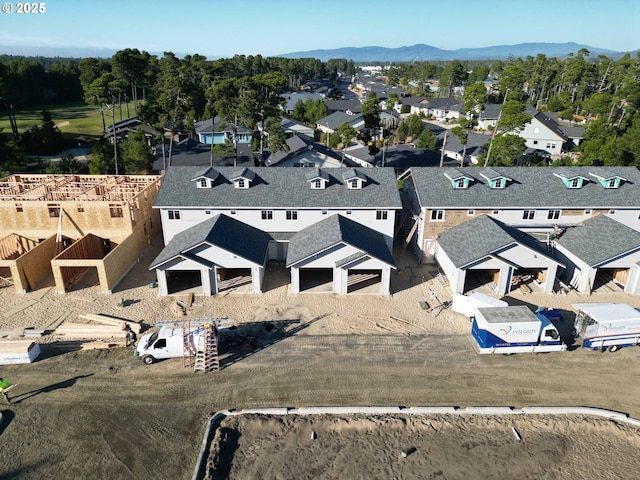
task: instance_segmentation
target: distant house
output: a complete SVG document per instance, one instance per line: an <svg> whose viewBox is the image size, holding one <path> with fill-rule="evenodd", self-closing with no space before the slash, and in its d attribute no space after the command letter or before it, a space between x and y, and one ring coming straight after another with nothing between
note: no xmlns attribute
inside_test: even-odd
<svg viewBox="0 0 640 480"><path fill-rule="evenodd" d="M364 118L360 115L350 115L343 112L335 112L317 121L316 125L318 130L330 134L335 133L340 126L345 123L350 126L351 126L357 131L364 131Z"/></svg>
<svg viewBox="0 0 640 480"><path fill-rule="evenodd" d="M430 115L439 121L444 121L452 119L457 119L460 117L464 104L452 97L450 98L430 98L428 101L428 106L427 115Z"/></svg>
<svg viewBox="0 0 640 480"><path fill-rule="evenodd" d="M281 96L285 101L281 107L284 112L289 116L293 111L297 102L301 101L304 103L309 100L314 101L319 100L323 100L327 97L324 94L308 92L300 91L295 92L290 92L282 94Z"/></svg>
<svg viewBox="0 0 640 480"><path fill-rule="evenodd" d="M325 99L324 102L329 112L330 113L339 112L343 112L349 115L359 115L361 112L361 103L358 99L338 100L333 100Z"/></svg>
<svg viewBox="0 0 640 480"><path fill-rule="evenodd" d="M486 148L491 138L490 136L471 132L467 134L466 150L459 137L453 134L449 130L439 131L438 138L444 150L444 155L448 158L456 161L462 166L478 164L481 155ZM446 134L446 143L444 140ZM463 154L464 152L465 158L463 159Z"/></svg>
<svg viewBox="0 0 640 480"><path fill-rule="evenodd" d="M235 144L251 143L253 136L253 131L249 128L231 123L226 121L217 115L213 120L211 118L195 123L195 130L199 141L204 144L224 145L226 143L237 143Z"/></svg>
<svg viewBox="0 0 640 480"><path fill-rule="evenodd" d="M313 128L301 122L284 117L282 117L281 122L281 131L286 135L284 136L288 138L292 136L304 136L313 140L315 132Z"/></svg>
<svg viewBox="0 0 640 480"><path fill-rule="evenodd" d="M398 176L410 167L435 167L439 166L441 157L440 153L425 149L416 147L412 144L389 145L383 148L374 156L369 154L368 146L350 148L346 150L345 157L363 167L392 167ZM457 164L453 161L446 158L444 164L449 166Z"/></svg>
<svg viewBox="0 0 640 480"><path fill-rule="evenodd" d="M164 156L161 149L156 149L152 170L155 172L164 172L168 167L173 166L255 166L251 145L246 143L236 145L235 154L227 157L219 157L212 152L211 145L204 144L195 140L189 138L176 143L171 146L171 156L169 152L169 147L165 145Z"/></svg>
<svg viewBox="0 0 640 480"><path fill-rule="evenodd" d="M525 146L532 151L544 151L551 155L558 155L566 151L570 151L574 145L578 145L584 136L584 129L560 124L558 120L557 114L543 113L528 105L525 111L533 118L524 127L510 133L517 135L525 139ZM478 128L484 130L493 131L500 117L501 105L495 104L486 104L483 112L479 113Z"/></svg>
<svg viewBox="0 0 640 480"><path fill-rule="evenodd" d="M303 167L336 168L346 166L355 166L355 163L327 147L315 142L307 137L301 136L294 136L287 139L288 151L282 150L272 153L270 151L264 162L265 166L274 167Z"/></svg>

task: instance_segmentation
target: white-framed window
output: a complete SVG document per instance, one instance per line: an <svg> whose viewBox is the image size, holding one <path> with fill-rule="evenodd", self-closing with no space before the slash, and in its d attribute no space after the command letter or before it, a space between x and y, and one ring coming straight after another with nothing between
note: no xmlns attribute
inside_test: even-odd
<svg viewBox="0 0 640 480"><path fill-rule="evenodd" d="M431 213L431 221L444 221L445 214L445 210L432 210Z"/></svg>
<svg viewBox="0 0 640 480"><path fill-rule="evenodd" d="M324 185L322 180L320 179L316 179L311 182L311 188L314 189L323 189L323 187Z"/></svg>
<svg viewBox="0 0 640 480"><path fill-rule="evenodd" d="M501 210L492 210L492 214L495 215L499 215L500 211Z"/></svg>
<svg viewBox="0 0 640 480"><path fill-rule="evenodd" d="M552 219L554 220L559 219L559 218L561 214L561 210L549 210L548 213L547 219Z"/></svg>
<svg viewBox="0 0 640 480"><path fill-rule="evenodd" d="M615 188L616 186L616 179L611 179L608 181L608 185L607 188Z"/></svg>
<svg viewBox="0 0 640 480"><path fill-rule="evenodd" d="M236 215L237 211L235 210L231 210L230 213L232 215Z"/></svg>
<svg viewBox="0 0 640 480"><path fill-rule="evenodd" d="M289 220L297 220L298 218L298 212L295 210L287 210L286 213L286 219Z"/></svg>
<svg viewBox="0 0 640 480"><path fill-rule="evenodd" d="M612 209L608 211L608 214L611 215L615 215L616 211L617 210Z"/></svg>
<svg viewBox="0 0 640 480"><path fill-rule="evenodd" d="M211 215L211 210L205 210L205 215Z"/></svg>
<svg viewBox="0 0 640 480"><path fill-rule="evenodd" d="M467 211L467 216L474 216L475 214L475 210L471 209L470 209L468 210Z"/></svg>
<svg viewBox="0 0 640 480"><path fill-rule="evenodd" d="M180 210L169 210L168 213L168 219L171 220L180 220L181 216L181 214Z"/></svg>
<svg viewBox="0 0 640 480"><path fill-rule="evenodd" d="M326 210L322 210L322 215L327 215L328 211Z"/></svg>
<svg viewBox="0 0 640 480"><path fill-rule="evenodd" d="M237 180L236 181L236 188L242 189L246 188L246 183L245 179L241 178Z"/></svg>
<svg viewBox="0 0 640 480"><path fill-rule="evenodd" d="M499 188L503 188L503 179L501 178L497 178L494 183L494 188L499 189Z"/></svg>
<svg viewBox="0 0 640 480"><path fill-rule="evenodd" d="M584 211L584 215L590 215L592 214L592 210L590 209L585 209Z"/></svg>
<svg viewBox="0 0 640 480"><path fill-rule="evenodd" d="M23 208L22 203L17 203L15 204L16 210L16 212L20 213L23 212Z"/></svg>
<svg viewBox="0 0 640 480"><path fill-rule="evenodd" d="M351 215L352 211L351 213L351 210L347 210L346 213L347 215Z"/></svg>
<svg viewBox="0 0 640 480"><path fill-rule="evenodd" d="M535 211L533 210L525 210L524 209L522 218L525 220L530 220L534 219L535 215Z"/></svg>
<svg viewBox="0 0 640 480"><path fill-rule="evenodd" d="M200 179L199 184L200 188L206 188L207 186L207 179Z"/></svg>
<svg viewBox="0 0 640 480"><path fill-rule="evenodd" d="M464 189L465 187L465 180L463 179L459 179L455 181L455 188L458 189Z"/></svg>
<svg viewBox="0 0 640 480"><path fill-rule="evenodd" d="M554 145L548 142L546 145L546 148L554 148Z"/></svg>
<svg viewBox="0 0 640 480"><path fill-rule="evenodd" d="M348 182L348 188L351 189L358 189L359 187L359 182L357 179L353 179Z"/></svg>
<svg viewBox="0 0 640 480"><path fill-rule="evenodd" d="M537 139L536 141L535 139L533 142L534 145L537 145L538 143Z"/></svg>
<svg viewBox="0 0 640 480"><path fill-rule="evenodd" d="M387 220L388 216L388 212L384 210L379 210L377 211L376 212L376 220Z"/></svg>
<svg viewBox="0 0 640 480"><path fill-rule="evenodd" d="M273 211L269 210L262 210L261 213L261 219L264 220L272 220L273 218Z"/></svg>
<svg viewBox="0 0 640 480"><path fill-rule="evenodd" d="M572 178L569 188L579 188L580 186L580 179L576 178L574 178L573 180Z"/></svg>

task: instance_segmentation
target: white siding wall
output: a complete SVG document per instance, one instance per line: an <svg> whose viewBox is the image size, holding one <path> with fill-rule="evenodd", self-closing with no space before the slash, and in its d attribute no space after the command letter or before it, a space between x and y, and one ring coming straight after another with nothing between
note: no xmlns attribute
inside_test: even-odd
<svg viewBox="0 0 640 480"><path fill-rule="evenodd" d="M539 209L530 209L535 211L533 219L523 219L524 208L517 209L498 209L498 214L490 214L488 215L508 225L526 230L530 228L549 229L556 225L562 227L573 226L595 216L593 212L588 215L567 215L560 209L551 208ZM615 220L636 230L640 231L640 209L635 209L623 210L617 209L613 215L605 214ZM558 219L548 219L548 214L550 210L561 210L560 215Z"/></svg>
<svg viewBox="0 0 640 480"><path fill-rule="evenodd" d="M352 220L381 233L391 248L394 230L395 210L387 210L387 220L376 220L376 210L334 209L328 209L326 215L322 214L322 209L305 210L297 209L298 215L298 220L286 220L286 209L273 210L273 220L262 220L261 215L262 209L237 209L235 215L231 215L231 209L210 209L210 215L205 214L205 209L180 209L180 220L169 220L166 209L161 209L161 217L165 246L172 239L174 235L216 215L222 213L266 232L297 232L332 215L338 213ZM263 210L270 210L266 206Z"/></svg>

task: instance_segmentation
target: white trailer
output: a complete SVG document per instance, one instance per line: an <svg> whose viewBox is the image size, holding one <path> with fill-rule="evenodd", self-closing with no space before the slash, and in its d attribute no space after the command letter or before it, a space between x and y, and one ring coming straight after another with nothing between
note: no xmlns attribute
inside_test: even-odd
<svg viewBox="0 0 640 480"><path fill-rule="evenodd" d="M582 342L582 347L597 350L608 350L613 352L624 346L640 345L640 311L626 304L604 303L585 303L572 305L577 311L574 327L574 334L577 339Z"/></svg>
<svg viewBox="0 0 640 480"><path fill-rule="evenodd" d="M471 336L473 345L477 352L481 354L500 353L498 354L553 352L566 350L566 345L561 342L559 333L555 326L543 315L534 313L528 308L524 306L510 306L506 307L493 307L477 308L473 319Z"/></svg>
<svg viewBox="0 0 640 480"><path fill-rule="evenodd" d="M507 302L492 297L479 292L475 292L470 295L456 294L453 295L452 310L457 313L461 313L470 318L474 316L477 308L486 307L505 307L509 306Z"/></svg>

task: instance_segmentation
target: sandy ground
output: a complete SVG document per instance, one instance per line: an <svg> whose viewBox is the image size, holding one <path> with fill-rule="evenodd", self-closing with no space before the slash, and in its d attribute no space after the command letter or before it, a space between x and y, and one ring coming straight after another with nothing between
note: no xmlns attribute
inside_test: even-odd
<svg viewBox="0 0 640 480"><path fill-rule="evenodd" d="M438 272L437 266L433 264L417 265L415 258L408 249L398 261L398 270L392 274L392 296L313 294L288 294L289 274L283 267L271 267L265 277L264 293L260 295L243 294L231 292L214 297L197 297L190 313L192 317L226 317L241 323L259 322L276 320L291 321L292 326L306 323L303 333L308 335L331 334L399 333L406 334L467 334L470 330L468 318L438 306L452 301L451 291L435 278ZM137 265L116 287L111 295L101 294L95 275L88 274L77 286L75 290L63 295L55 294L51 280L38 290L17 296L11 287L0 288L0 332L9 332L19 328L51 329L62 321L78 321L78 315L85 313L100 313L152 324L156 320L180 318L180 311L175 302L187 296L159 297L157 289L149 288L149 283L155 280L155 272L148 272L148 266L162 248L158 237L147 250ZM517 289L504 299L511 305L546 306L562 310L568 322L573 320L572 302L609 302L626 303L640 308L640 298L618 292L603 292L586 297L571 291L568 295L549 295L539 291L528 294ZM426 301L435 309L426 312L420 305L420 301ZM118 306L120 298L125 300L125 307ZM432 290L436 295L436 301L430 300ZM45 337L44 341L54 341L54 337ZM483 293L490 294L489 288L484 288Z"/></svg>
<svg viewBox="0 0 640 480"><path fill-rule="evenodd" d="M640 435L636 430L620 426L605 420L576 416L491 417L429 416L332 416L326 415L290 416L247 415L226 418L218 429L208 463L207 478L332 479L342 478L435 479L528 479L589 478L610 479L635 478L640 467ZM515 428L522 440L515 437L511 427Z"/></svg>
<svg viewBox="0 0 640 480"><path fill-rule="evenodd" d="M419 304L424 300L436 306L451 301L451 292L436 279L435 265L417 265L413 256L405 251L392 278L392 296L312 294L289 295L287 271L274 267L267 273L264 295L233 294L195 298L192 317L229 317L245 328L262 332L257 352L236 352L228 345L222 371L202 377L183 369L181 359L145 366L124 348L63 353L45 345L40 360L30 365L1 366L0 373L18 385L11 392L17 402L1 410L6 420L0 428L0 478L111 478L162 479L191 478L208 415L221 409L272 406L365 405L581 405L611 408L640 417L640 378L636 367L640 354L635 348L608 355L583 351L535 356L476 356L464 336L470 332L470 320L448 308L425 311ZM580 478L579 462L599 478L635 478L638 441L637 432L593 419L528 421L521 418L513 421L523 430L524 442L516 443L506 427L512 420L434 420L435 429L414 419L334 420L313 424L319 439L310 444L308 425L285 427L299 433L297 438L280 440L281 420L261 419L238 437L239 446L226 449L226 464L232 478L470 478L469 473L482 472L473 478ZM102 313L152 324L155 320L180 318L175 297L163 298L148 284L156 278L147 266L162 248L156 241L111 295L101 294L90 274L71 293L56 295L50 283L24 295L16 295L10 287L0 288L0 338L13 339L21 328L51 329L62 321L77 321L80 313ZM591 296L527 294L517 291L505 298L509 303L559 308L565 315L564 327L569 329L573 319L571 302L618 302L640 307L640 298L611 292ZM265 440L259 433L284 443L264 447L275 459L252 460ZM609 475L608 457L620 460L616 475ZM415 452L400 462L399 451L414 446ZM276 324L275 330L265 334L265 323ZM499 378L510 384L507 389L494 380ZM430 301L430 290L436 292L437 302ZM385 436L378 425L389 423ZM52 334L39 340L57 342Z"/></svg>

